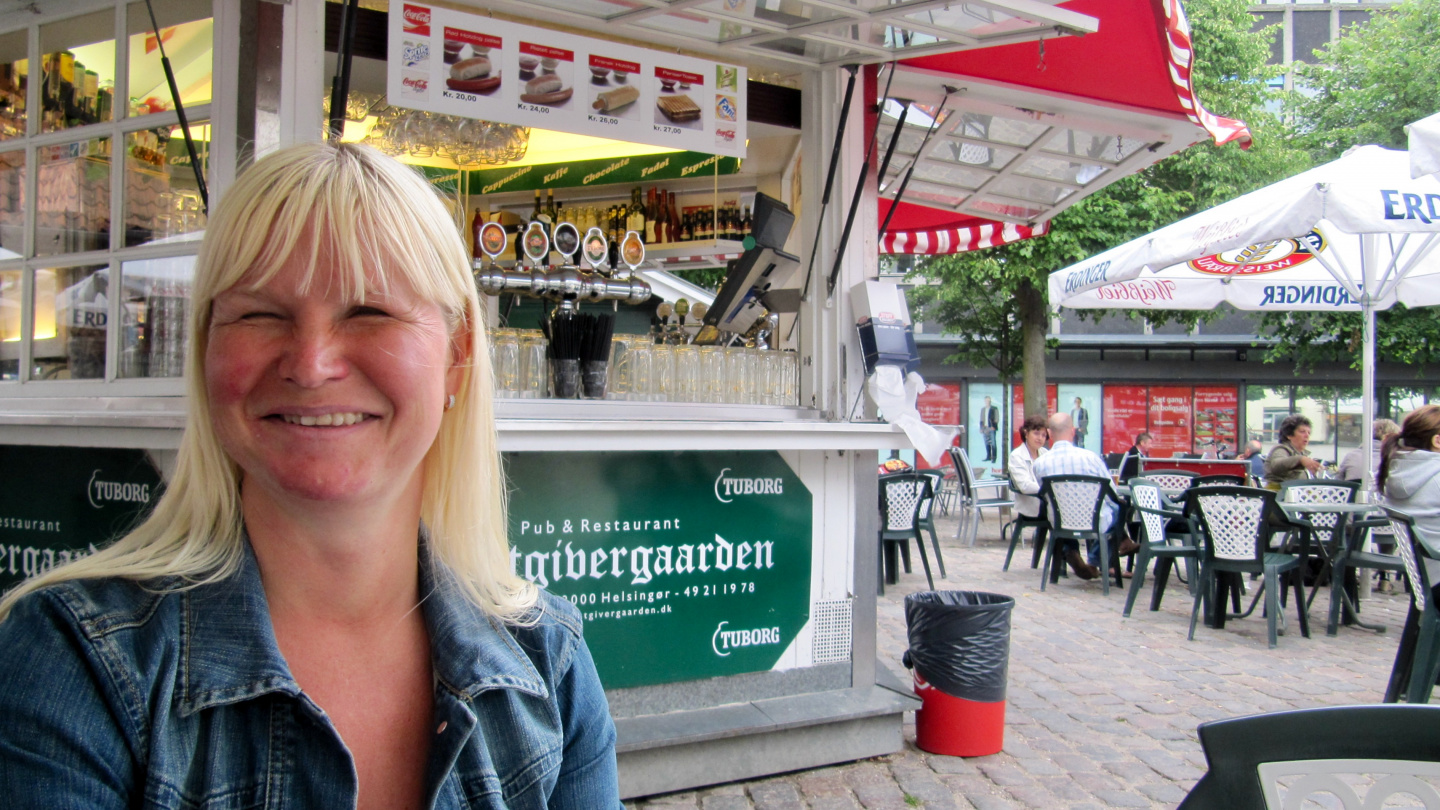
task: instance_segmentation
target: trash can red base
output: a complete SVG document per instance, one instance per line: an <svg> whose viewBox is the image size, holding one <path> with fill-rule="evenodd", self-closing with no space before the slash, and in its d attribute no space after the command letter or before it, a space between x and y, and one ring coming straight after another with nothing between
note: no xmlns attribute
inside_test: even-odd
<svg viewBox="0 0 1440 810"><path fill-rule="evenodd" d="M914 690L922 701L922 706L916 713L917 746L926 752L943 755L965 757L987 756L1000 752L1003 747L1006 701L978 702L951 696L930 685L914 672Z"/></svg>

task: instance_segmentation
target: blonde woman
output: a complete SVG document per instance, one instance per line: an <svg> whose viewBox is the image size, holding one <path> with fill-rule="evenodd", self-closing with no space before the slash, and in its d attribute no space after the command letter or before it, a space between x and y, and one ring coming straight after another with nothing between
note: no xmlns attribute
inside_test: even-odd
<svg viewBox="0 0 1440 810"><path fill-rule="evenodd" d="M501 473L494 433L488 354L464 246L441 201L414 171L363 146L313 144L291 147L264 158L243 174L214 212L196 263L187 372L189 414L175 473L150 519L110 548L21 585L0 603L0 648L11 652L0 674L0 780L17 806L113 807L268 806L390 808L435 807L619 807L612 721L574 609L514 576L510 568Z"/></svg>
<svg viewBox="0 0 1440 810"><path fill-rule="evenodd" d="M1374 470L1364 470L1363 447L1357 447L1346 454L1340 462L1337 474L1338 479L1361 481L1366 490L1374 489ZM1383 418L1373 421L1372 434L1378 448L1391 435L1398 433L1400 429L1398 424L1392 420ZM1376 462L1378 467L1378 457Z"/></svg>

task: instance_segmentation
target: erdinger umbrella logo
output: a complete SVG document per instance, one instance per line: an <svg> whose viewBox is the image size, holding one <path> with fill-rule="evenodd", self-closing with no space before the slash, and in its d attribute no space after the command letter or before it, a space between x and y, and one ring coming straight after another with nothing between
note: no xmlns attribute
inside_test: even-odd
<svg viewBox="0 0 1440 810"><path fill-rule="evenodd" d="M1243 275L1256 275L1281 271L1300 265L1313 259L1315 254L1327 248L1327 243L1318 230L1312 230L1303 237L1274 240L1192 260L1187 263L1189 267L1201 273L1226 276Z"/></svg>

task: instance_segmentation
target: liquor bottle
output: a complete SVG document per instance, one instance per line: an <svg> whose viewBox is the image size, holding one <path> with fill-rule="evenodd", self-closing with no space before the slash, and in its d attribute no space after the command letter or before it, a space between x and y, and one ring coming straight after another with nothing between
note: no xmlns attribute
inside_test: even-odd
<svg viewBox="0 0 1440 810"><path fill-rule="evenodd" d="M666 193L662 190L657 190L657 196L655 222L655 244L668 244L669 240L669 226L668 208L666 200Z"/></svg>
<svg viewBox="0 0 1440 810"><path fill-rule="evenodd" d="M643 238L645 230L645 214L642 204L640 187L634 187L632 190L630 206L627 212L626 231L634 231Z"/></svg>
<svg viewBox="0 0 1440 810"><path fill-rule="evenodd" d="M658 217L656 202L656 189L652 186L646 191L645 214L645 231L643 235L644 242L648 245L657 244L656 228Z"/></svg>
<svg viewBox="0 0 1440 810"><path fill-rule="evenodd" d="M694 212L687 212L682 215L681 241L687 242L696 240L695 225L695 216Z"/></svg>
<svg viewBox="0 0 1440 810"><path fill-rule="evenodd" d="M752 229L752 219L749 206L745 206L738 238L742 239L751 235Z"/></svg>
<svg viewBox="0 0 1440 810"><path fill-rule="evenodd" d="M713 206L709 208L703 209L699 212L701 224L699 239L707 241L713 240L717 237L716 228L716 210Z"/></svg>
<svg viewBox="0 0 1440 810"><path fill-rule="evenodd" d="M681 225L681 221L676 203L676 196L674 192L668 192L667 229L667 236L670 242L680 241L680 237L679 230Z"/></svg>
<svg viewBox="0 0 1440 810"><path fill-rule="evenodd" d="M537 188L535 192L534 206L529 219L530 222L545 222L544 212L542 204L541 190Z"/></svg>

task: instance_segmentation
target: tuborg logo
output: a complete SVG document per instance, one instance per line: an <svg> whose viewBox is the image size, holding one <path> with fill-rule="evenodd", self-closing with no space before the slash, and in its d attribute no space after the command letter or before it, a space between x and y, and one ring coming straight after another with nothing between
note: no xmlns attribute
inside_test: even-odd
<svg viewBox="0 0 1440 810"><path fill-rule="evenodd" d="M762 628L750 630L726 630L729 621L721 621L712 637L712 648L719 657L728 657L733 649L752 646L779 644L781 639L779 627Z"/></svg>
<svg viewBox="0 0 1440 810"><path fill-rule="evenodd" d="M148 503L150 499L150 486L146 484L104 481L97 479L102 470L94 470L87 486L87 497L91 506L97 509L104 509L104 502Z"/></svg>
<svg viewBox="0 0 1440 810"><path fill-rule="evenodd" d="M718 501L725 503L732 503L734 495L783 495L783 478L738 478L726 477L731 468L723 468L714 483L714 491Z"/></svg>

